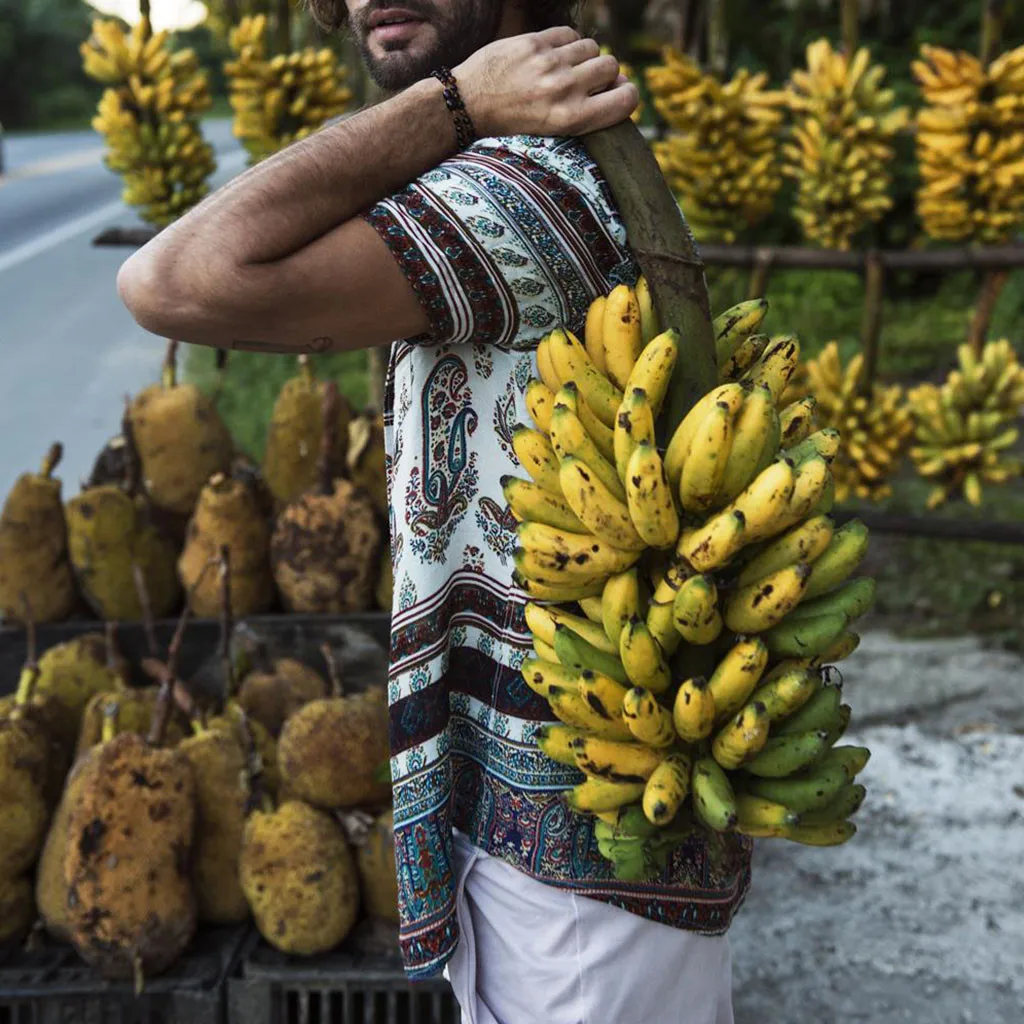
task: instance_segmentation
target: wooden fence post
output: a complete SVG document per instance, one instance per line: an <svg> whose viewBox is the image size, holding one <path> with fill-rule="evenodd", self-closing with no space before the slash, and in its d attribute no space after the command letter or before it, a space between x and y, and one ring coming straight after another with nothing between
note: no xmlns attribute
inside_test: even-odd
<svg viewBox="0 0 1024 1024"><path fill-rule="evenodd" d="M862 318L861 341L864 359L862 371L858 385L860 394L870 396L877 373L884 300L885 272L883 264L877 252L869 251L865 258L865 301Z"/></svg>
<svg viewBox="0 0 1024 1024"><path fill-rule="evenodd" d="M852 57L856 51L859 39L860 0L840 0L841 6L841 29L844 49L848 59Z"/></svg>

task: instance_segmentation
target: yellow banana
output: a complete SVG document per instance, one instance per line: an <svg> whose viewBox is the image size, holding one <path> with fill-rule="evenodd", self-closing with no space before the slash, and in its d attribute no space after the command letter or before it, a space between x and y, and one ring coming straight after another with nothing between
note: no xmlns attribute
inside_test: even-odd
<svg viewBox="0 0 1024 1024"><path fill-rule="evenodd" d="M753 701L743 707L728 724L717 733L712 741L711 752L714 759L723 769L734 770L756 755L764 746L768 738L770 726L770 720L763 704Z"/></svg>
<svg viewBox="0 0 1024 1024"><path fill-rule="evenodd" d="M787 448L800 443L808 437L815 429L815 412L817 405L817 401L814 397L809 395L791 404L780 412L781 440L782 445Z"/></svg>
<svg viewBox="0 0 1024 1024"><path fill-rule="evenodd" d="M546 435L550 435L551 417L555 396L545 384L538 380L531 380L527 385L525 396L526 407L537 429Z"/></svg>
<svg viewBox="0 0 1024 1024"><path fill-rule="evenodd" d="M828 463L820 456L816 455L804 463L797 469L793 492L787 512L776 524L776 528L780 531L788 528L813 514L823 514L828 510L822 508L822 502L833 479Z"/></svg>
<svg viewBox="0 0 1024 1024"><path fill-rule="evenodd" d="M639 575L635 567L609 577L603 589L601 600L602 623L607 637L618 648L622 631L631 619L641 614L640 601Z"/></svg>
<svg viewBox="0 0 1024 1024"><path fill-rule="evenodd" d="M538 602L556 602L561 603L577 601L581 598L599 595L603 588L603 583L600 579L592 583L561 586L545 584L529 579L516 572L513 575L513 582L522 592Z"/></svg>
<svg viewBox="0 0 1024 1024"><path fill-rule="evenodd" d="M567 404L567 399L575 393L574 385L566 385L557 395L551 419L551 444L555 454L560 460L572 455L587 464L611 493L621 501L625 501L626 492L615 468L600 451L576 414L574 408Z"/></svg>
<svg viewBox="0 0 1024 1024"><path fill-rule="evenodd" d="M520 424L513 428L513 450L521 465L536 483L555 496L561 499L562 493L559 481L559 464L551 445L545 435Z"/></svg>
<svg viewBox="0 0 1024 1024"><path fill-rule="evenodd" d="M621 719L607 719L588 705L575 689L552 684L549 688L547 698L553 714L564 724L601 738L624 740L631 740L631 734Z"/></svg>
<svg viewBox="0 0 1024 1024"><path fill-rule="evenodd" d="M576 385L580 395L601 422L612 429L624 394L603 374L599 371L579 341L568 331L558 329L550 334L548 348L555 371L563 382L573 381Z"/></svg>
<svg viewBox="0 0 1024 1024"><path fill-rule="evenodd" d="M712 516L703 527L696 529L683 529L676 552L700 572L709 572L725 565L747 542L745 517L740 513L730 510Z"/></svg>
<svg viewBox="0 0 1024 1024"><path fill-rule="evenodd" d="M774 723L787 717L804 705L816 693L820 681L818 672L804 667L794 666L780 671L776 669L770 674L754 693L751 699L764 705L770 722Z"/></svg>
<svg viewBox="0 0 1024 1024"><path fill-rule="evenodd" d="M621 480L625 484L629 459L637 445L643 440L653 445L656 441L654 414L644 389L635 388L627 391L617 417L613 440L616 469Z"/></svg>
<svg viewBox="0 0 1024 1024"><path fill-rule="evenodd" d="M558 763L572 767L576 766L575 754L571 745L574 740L585 735L582 731L559 724L544 724L538 730L536 736L537 745L544 754Z"/></svg>
<svg viewBox="0 0 1024 1024"><path fill-rule="evenodd" d="M622 631L620 637L619 656L630 682L635 686L642 686L656 694L664 693L672 685L671 673L658 642L651 634L644 620L637 617L632 619Z"/></svg>
<svg viewBox="0 0 1024 1024"><path fill-rule="evenodd" d="M719 402L725 402L732 413L738 412L743 403L746 392L742 384L736 383L728 383L715 388L699 400L687 414L676 429L668 445L664 459L667 474L673 487L678 487L682 475L684 464L688 458L694 437L709 411Z"/></svg>
<svg viewBox="0 0 1024 1024"><path fill-rule="evenodd" d="M769 336L761 334L753 334L741 342L730 359L719 363L719 372L720 380L725 382L742 380L743 375L754 366L763 355L770 343Z"/></svg>
<svg viewBox="0 0 1024 1024"><path fill-rule="evenodd" d="M662 761L662 754L645 745L631 741L616 741L587 736L583 736L572 742L577 767L588 776L626 783L646 781Z"/></svg>
<svg viewBox="0 0 1024 1024"><path fill-rule="evenodd" d="M500 478L504 496L517 520L541 523L555 528L577 533L584 533L587 529L560 495L556 496L550 491L536 483L507 475Z"/></svg>
<svg viewBox="0 0 1024 1024"><path fill-rule="evenodd" d="M552 646L537 638L534 638L533 649L536 656L541 660L553 662L557 661L557 655Z"/></svg>
<svg viewBox="0 0 1024 1024"><path fill-rule="evenodd" d="M569 807L576 812L598 813L616 810L641 798L645 788L645 783L620 783L607 780L590 778L566 792L566 801Z"/></svg>
<svg viewBox="0 0 1024 1024"><path fill-rule="evenodd" d="M647 545L656 549L673 547L678 540L680 525L679 517L660 455L652 445L644 441L635 447L627 466L626 487L627 504L633 524Z"/></svg>
<svg viewBox="0 0 1024 1024"><path fill-rule="evenodd" d="M606 302L605 296L599 296L590 305L586 319L584 335L584 344L587 352L597 370L607 376L607 368L605 358L603 335L603 330Z"/></svg>
<svg viewBox="0 0 1024 1024"><path fill-rule="evenodd" d="M788 515L796 484L796 475L791 465L784 460L778 460L766 468L735 500L726 510L744 515L744 540L748 543L767 538L781 531Z"/></svg>
<svg viewBox="0 0 1024 1024"><path fill-rule="evenodd" d="M530 602L525 606L524 613L527 626L536 638L553 647L557 625L564 625L592 645L611 654L616 654L617 650L607 638L602 627L586 619L567 612L563 609L543 606Z"/></svg>
<svg viewBox="0 0 1024 1024"><path fill-rule="evenodd" d="M581 609L590 621L603 627L603 610L601 597L582 598L578 603Z"/></svg>
<svg viewBox="0 0 1024 1024"><path fill-rule="evenodd" d="M587 433L602 456L610 462L615 462L614 430L602 423L581 395L578 400L575 412Z"/></svg>
<svg viewBox="0 0 1024 1024"><path fill-rule="evenodd" d="M749 793L739 792L736 796L737 822L737 831L746 834L751 833L747 830L781 828L798 824L799 815L786 806Z"/></svg>
<svg viewBox="0 0 1024 1024"><path fill-rule="evenodd" d="M579 675L576 685L578 694L592 710L606 720L617 721L622 715L625 697L628 691L627 687L607 676L585 668Z"/></svg>
<svg viewBox="0 0 1024 1024"><path fill-rule="evenodd" d="M745 586L796 562L812 563L827 550L833 538L834 524L827 516L814 516L773 540L745 565L737 580L739 586Z"/></svg>
<svg viewBox="0 0 1024 1024"><path fill-rule="evenodd" d="M868 530L860 520L851 520L835 532L827 548L814 563L803 600L809 600L828 592L846 581L857 568L867 553L868 543Z"/></svg>
<svg viewBox="0 0 1024 1024"><path fill-rule="evenodd" d="M543 383L552 394L556 393L562 385L561 378L555 369L550 350L550 335L541 340L538 346L537 355L538 372Z"/></svg>
<svg viewBox="0 0 1024 1024"><path fill-rule="evenodd" d="M643 794L642 803L644 814L648 821L655 825L666 826L673 820L679 811L689 792L692 769L692 760L690 756L678 751L664 758L649 777Z"/></svg>
<svg viewBox="0 0 1024 1024"><path fill-rule="evenodd" d="M622 712L623 720L635 739L654 748L665 748L673 745L677 738L671 713L659 703L655 695L646 687L635 687L627 691L623 701Z"/></svg>
<svg viewBox="0 0 1024 1024"><path fill-rule="evenodd" d="M858 649L860 642L860 636L852 631L846 631L835 640L829 648L814 660L815 663L826 665L834 664L851 656Z"/></svg>
<svg viewBox="0 0 1024 1024"><path fill-rule="evenodd" d="M663 578L657 583L646 614L646 623L649 631L659 644L666 656L672 656L683 639L674 625L674 601L679 588L691 572L683 562L676 562L670 565Z"/></svg>
<svg viewBox="0 0 1024 1024"><path fill-rule="evenodd" d="M625 571L637 562L640 552L619 549L590 534L569 533L540 523L524 522L517 527L517 536L521 546L530 558L530 562L516 567L528 577L556 585L566 585L598 578L604 579L611 575ZM524 570L531 568L539 570L540 576Z"/></svg>
<svg viewBox="0 0 1024 1024"><path fill-rule="evenodd" d="M777 404L790 380L799 361L800 347L796 338L792 336L783 336L772 339L761 358L744 376L743 380L752 385L765 382L771 390L773 401Z"/></svg>
<svg viewBox="0 0 1024 1024"><path fill-rule="evenodd" d="M786 567L733 592L726 601L724 616L725 623L730 630L739 634L750 634L762 632L776 626L797 606L804 595L811 569L807 563L801 562Z"/></svg>
<svg viewBox="0 0 1024 1024"><path fill-rule="evenodd" d="M743 301L730 308L715 318L713 322L717 353L717 365L722 368L732 357L741 344L758 329L767 314L769 304L765 298Z"/></svg>
<svg viewBox="0 0 1024 1024"><path fill-rule="evenodd" d="M706 512L711 508L722 481L732 445L734 429L734 414L727 402L723 401L714 404L700 424L694 434L690 449L683 466L679 484L679 494L682 506L686 512L697 513Z"/></svg>
<svg viewBox="0 0 1024 1024"><path fill-rule="evenodd" d="M657 418L670 385L674 368L678 357L680 346L680 337L676 331L670 329L655 337L641 352L627 380L624 391L627 395L634 389L640 389L645 392L652 409L654 417Z"/></svg>
<svg viewBox="0 0 1024 1024"><path fill-rule="evenodd" d="M643 346L642 329L639 306L635 292L629 286L619 285L607 296L603 328L603 336L607 375L614 384L624 389Z"/></svg>
<svg viewBox="0 0 1024 1024"><path fill-rule="evenodd" d="M765 450L769 448L768 458L773 457L777 429L774 422L778 417L770 391L766 385L758 385L746 398L735 419L733 440L719 489L716 495L714 504L719 507L725 506L739 496L753 481L766 465Z"/></svg>
<svg viewBox="0 0 1024 1024"><path fill-rule="evenodd" d="M708 680L708 686L714 700L717 721L721 721L734 714L745 705L757 687L768 662L769 653L763 641L756 637L739 639L722 658Z"/></svg>
<svg viewBox="0 0 1024 1024"><path fill-rule="evenodd" d="M788 840L805 845L825 847L841 845L848 841L856 834L857 826L851 820L812 825L798 825L787 828L784 837Z"/></svg>
<svg viewBox="0 0 1024 1024"><path fill-rule="evenodd" d="M681 684L675 698L673 708L673 721L677 733L682 740L689 743L694 743L709 736L713 730L715 718L715 703L705 677L695 677L686 680Z"/></svg>
<svg viewBox="0 0 1024 1024"><path fill-rule="evenodd" d="M705 645L715 642L723 629L723 620L718 608L718 594L714 581L707 575L698 575L690 578L681 585L676 595L673 608L673 616L676 629L687 642L696 645Z"/></svg>
<svg viewBox="0 0 1024 1024"><path fill-rule="evenodd" d="M551 685L556 685L570 689L575 686L578 674L574 670L565 668L556 662L545 658L526 658L520 669L521 674L528 687L543 698L547 699Z"/></svg>
<svg viewBox="0 0 1024 1024"><path fill-rule="evenodd" d="M627 505L617 498L582 460L571 456L561 460L559 480L565 499L577 516L591 533L612 546L625 550L642 551L647 546L633 525Z"/></svg>
<svg viewBox="0 0 1024 1024"><path fill-rule="evenodd" d="M638 280L636 287L637 302L640 314L642 345L646 347L659 334L660 328L653 298L647 279L642 275Z"/></svg>

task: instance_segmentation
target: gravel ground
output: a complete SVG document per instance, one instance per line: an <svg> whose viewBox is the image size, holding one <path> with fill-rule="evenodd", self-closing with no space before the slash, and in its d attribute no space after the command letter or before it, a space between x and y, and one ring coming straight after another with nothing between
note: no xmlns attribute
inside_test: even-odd
<svg viewBox="0 0 1024 1024"><path fill-rule="evenodd" d="M861 777L870 792L858 816L859 834L843 848L819 850L771 841L759 843L753 889L730 934L734 953L734 1000L737 1024L824 1024L859 1021L911 1021L921 1024L1016 1024L1024 1023L1024 661L1003 652L987 650L972 639L910 642L873 632L843 669L845 697L855 710L847 742L870 745L874 756Z"/></svg>

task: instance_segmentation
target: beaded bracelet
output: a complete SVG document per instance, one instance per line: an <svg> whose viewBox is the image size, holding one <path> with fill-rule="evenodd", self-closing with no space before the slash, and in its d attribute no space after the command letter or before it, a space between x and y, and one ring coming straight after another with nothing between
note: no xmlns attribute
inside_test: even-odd
<svg viewBox="0 0 1024 1024"><path fill-rule="evenodd" d="M442 83L444 101L452 117L456 132L457 144L460 149L464 149L470 146L478 137L474 124L466 108L453 73L448 67L442 67L432 72L432 76L438 79Z"/></svg>

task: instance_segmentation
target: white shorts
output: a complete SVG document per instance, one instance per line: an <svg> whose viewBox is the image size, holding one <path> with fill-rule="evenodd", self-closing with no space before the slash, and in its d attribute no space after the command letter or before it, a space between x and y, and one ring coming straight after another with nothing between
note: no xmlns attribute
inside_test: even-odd
<svg viewBox="0 0 1024 1024"><path fill-rule="evenodd" d="M462 1012L462 1024L733 1024L731 989L731 954L727 938L703 936L652 922L624 910L541 883L471 845L462 834L455 834L455 855L458 878L457 912L461 938L446 970Z"/></svg>

